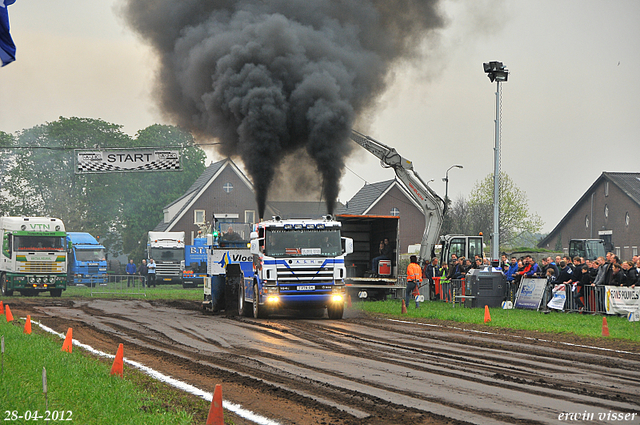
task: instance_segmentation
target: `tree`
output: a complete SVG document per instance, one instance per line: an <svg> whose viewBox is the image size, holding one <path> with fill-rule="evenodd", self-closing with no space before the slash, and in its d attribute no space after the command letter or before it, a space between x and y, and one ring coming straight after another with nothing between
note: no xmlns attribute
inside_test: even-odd
<svg viewBox="0 0 640 425"><path fill-rule="evenodd" d="M147 231L151 230L162 220L162 208L184 193L204 170L204 152L194 144L192 136L176 127L155 125L140 131L134 139L122 132L122 126L88 118L61 118L57 121L41 125L23 131L17 135L14 158L4 179L3 192L7 194L6 201L1 206L5 214L30 216L41 215L61 218L69 231L84 231L101 237L101 241L112 254L133 253L135 261L141 258L147 243L139 246ZM165 172L82 174L74 174L74 149L87 149L141 147L180 147L182 152L183 172Z"/></svg>
<svg viewBox="0 0 640 425"><path fill-rule="evenodd" d="M501 245L509 247L516 238L524 233L535 233L540 231L544 223L538 215L529 211L527 195L522 190L518 188L506 173L501 173L499 192L500 201L499 214L499 235ZM477 182L470 196L468 204L470 219L474 226L485 234L492 234L493 224L493 196L494 189L493 174L489 174L483 181Z"/></svg>
<svg viewBox="0 0 640 425"><path fill-rule="evenodd" d="M183 171L179 172L129 173L126 187L128 198L123 204L122 239L123 250L136 259L143 257L146 248L147 232L155 227L163 218L163 207L172 202L184 194L203 172L205 168L204 164L206 156L203 150L196 145L191 134L176 127L164 125L153 125L138 132L132 145L140 147L160 146L169 147L182 147L181 152Z"/></svg>

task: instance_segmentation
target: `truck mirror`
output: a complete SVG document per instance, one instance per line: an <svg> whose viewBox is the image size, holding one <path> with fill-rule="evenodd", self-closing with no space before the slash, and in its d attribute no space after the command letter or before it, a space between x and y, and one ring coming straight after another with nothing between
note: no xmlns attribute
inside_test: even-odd
<svg viewBox="0 0 640 425"><path fill-rule="evenodd" d="M252 239L250 243L250 250L251 254L258 255L260 255L260 243L259 245L260 240L258 239Z"/></svg>
<svg viewBox="0 0 640 425"><path fill-rule="evenodd" d="M353 239L351 238L347 238L343 237L342 240L343 240L344 246L343 250L345 255L347 255L353 253Z"/></svg>

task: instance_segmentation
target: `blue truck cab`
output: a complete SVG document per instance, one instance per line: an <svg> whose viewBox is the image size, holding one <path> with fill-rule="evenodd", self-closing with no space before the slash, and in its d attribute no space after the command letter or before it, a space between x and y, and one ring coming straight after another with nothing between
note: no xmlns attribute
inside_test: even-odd
<svg viewBox="0 0 640 425"><path fill-rule="evenodd" d="M196 287L204 283L204 279L207 275L207 249L211 247L207 243L207 237L198 237L194 239L194 245L185 245L185 268L183 271L183 287L187 288L192 287Z"/></svg>
<svg viewBox="0 0 640 425"><path fill-rule="evenodd" d="M94 285L108 282L107 272L106 249L91 234L84 232L67 232L68 257L67 280L68 284L76 284Z"/></svg>

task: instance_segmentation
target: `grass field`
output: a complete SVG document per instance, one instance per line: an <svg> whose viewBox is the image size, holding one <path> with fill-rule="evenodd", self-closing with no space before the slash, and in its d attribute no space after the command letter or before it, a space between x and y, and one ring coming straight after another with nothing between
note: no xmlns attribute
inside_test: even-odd
<svg viewBox="0 0 640 425"><path fill-rule="evenodd" d="M91 288L84 286L68 286L66 290L62 292L62 298L108 298L145 299L188 300L201 301L203 298L203 288L184 288L180 285L160 285L150 288L127 288L125 283L124 287L114 287L116 286ZM41 297L48 297L48 294L42 294Z"/></svg>
<svg viewBox="0 0 640 425"><path fill-rule="evenodd" d="M602 330L603 316L599 315L553 312L546 314L535 311L515 309L489 308L491 321L485 324L489 328L493 327L554 333L571 333L579 336L602 337ZM382 314L397 318L421 318L453 321L463 323L484 324L484 308L465 308L437 301L421 303L420 308L416 310L414 305L408 306L406 314L401 314L401 300L388 300L372 302L354 302L351 307L375 314ZM636 342L640 341L640 322L629 322L625 317L607 316L608 327L610 332L610 338L617 338Z"/></svg>
<svg viewBox="0 0 640 425"><path fill-rule="evenodd" d="M24 321L7 322L3 314L0 318L0 334L4 339L4 350L0 383L0 401L2 420L14 423L29 423L34 421L34 415L43 416L37 421L47 423L60 421L84 424L180 424L204 423L210 402L196 399L167 386L136 370L125 367L125 379L110 374L112 360L95 358L76 348L70 353L61 351L62 340L55 336L35 331L29 335L23 333ZM47 399L43 391L43 368L46 368L47 386Z"/></svg>

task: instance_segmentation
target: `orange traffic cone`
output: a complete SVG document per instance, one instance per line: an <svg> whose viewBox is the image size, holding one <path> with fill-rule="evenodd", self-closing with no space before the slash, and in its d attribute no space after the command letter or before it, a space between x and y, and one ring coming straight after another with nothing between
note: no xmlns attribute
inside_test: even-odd
<svg viewBox="0 0 640 425"><path fill-rule="evenodd" d="M350 308L352 307L352 304L351 295L348 295L347 300L347 307Z"/></svg>
<svg viewBox="0 0 640 425"><path fill-rule="evenodd" d="M490 314L489 310L488 305L485 305L484 323L490 322L491 320Z"/></svg>
<svg viewBox="0 0 640 425"><path fill-rule="evenodd" d="M224 425L223 411L222 400L222 388L220 384L216 384L209 413L206 421L206 425Z"/></svg>
<svg viewBox="0 0 640 425"><path fill-rule="evenodd" d="M70 353L72 352L72 328L68 328L67 334L66 335L65 340L62 346L62 351L66 351Z"/></svg>
<svg viewBox="0 0 640 425"><path fill-rule="evenodd" d="M31 320L30 315L27 315L27 317L23 332L26 334L31 334L32 331L31 326Z"/></svg>
<svg viewBox="0 0 640 425"><path fill-rule="evenodd" d="M602 328L602 336L606 337L610 337L608 325L606 317L603 317Z"/></svg>
<svg viewBox="0 0 640 425"><path fill-rule="evenodd" d="M8 304L5 308L6 318L7 322L13 321L14 319L9 306Z"/></svg>
<svg viewBox="0 0 640 425"><path fill-rule="evenodd" d="M4 314L4 308L3 301L0 301L0 314Z"/></svg>
<svg viewBox="0 0 640 425"><path fill-rule="evenodd" d="M113 374L119 375L122 379L123 375L123 345L124 344L120 343L111 369L111 375L115 375Z"/></svg>
<svg viewBox="0 0 640 425"><path fill-rule="evenodd" d="M402 301L402 305L401 312L402 314L406 314L407 312L406 304L404 298Z"/></svg>

